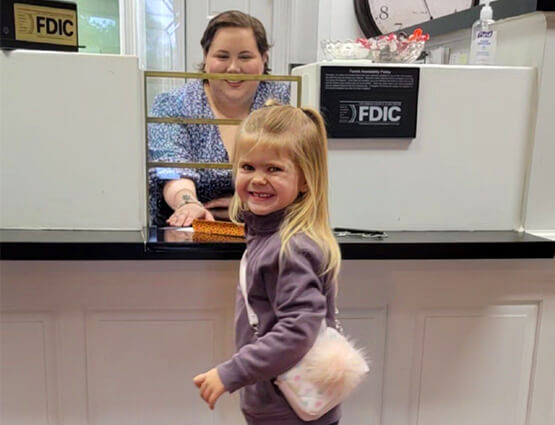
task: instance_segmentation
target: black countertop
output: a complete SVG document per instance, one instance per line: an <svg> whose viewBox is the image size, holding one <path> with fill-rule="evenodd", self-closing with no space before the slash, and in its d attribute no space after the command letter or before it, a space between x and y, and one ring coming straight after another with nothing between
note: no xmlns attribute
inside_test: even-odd
<svg viewBox="0 0 555 425"><path fill-rule="evenodd" d="M144 231L86 231L64 230L0 230L0 260L228 260L239 260L245 247L244 239L224 237L198 238L189 233L167 229L152 228L146 240ZM339 236L338 238L344 260L385 259L500 259L523 258L553 258L555 254L555 242L526 233L511 231L393 231L387 233L388 237L380 241L359 236Z"/></svg>

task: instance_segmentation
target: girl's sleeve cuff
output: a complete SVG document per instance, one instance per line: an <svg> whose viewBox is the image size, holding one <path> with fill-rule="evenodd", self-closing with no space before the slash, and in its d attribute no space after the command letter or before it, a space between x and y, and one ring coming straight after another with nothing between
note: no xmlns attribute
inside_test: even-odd
<svg viewBox="0 0 555 425"><path fill-rule="evenodd" d="M237 390L244 386L247 379L247 375L242 371L234 356L232 358L218 366L217 369L220 379L226 390L230 393L232 393Z"/></svg>

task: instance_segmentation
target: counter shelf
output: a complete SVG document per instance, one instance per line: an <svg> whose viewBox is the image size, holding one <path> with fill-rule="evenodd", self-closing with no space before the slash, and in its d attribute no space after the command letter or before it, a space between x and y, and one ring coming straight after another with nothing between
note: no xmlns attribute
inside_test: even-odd
<svg viewBox="0 0 555 425"><path fill-rule="evenodd" d="M236 260L240 259L245 247L245 239L224 237L209 241L193 240L190 234L177 242L174 235L169 236L173 229L151 227L147 234L137 231L5 230L0 230L0 260ZM509 231L387 231L388 237L382 240L369 239L358 236L343 236L338 238L344 260L380 260L486 259L553 258L555 254L555 242L523 232Z"/></svg>

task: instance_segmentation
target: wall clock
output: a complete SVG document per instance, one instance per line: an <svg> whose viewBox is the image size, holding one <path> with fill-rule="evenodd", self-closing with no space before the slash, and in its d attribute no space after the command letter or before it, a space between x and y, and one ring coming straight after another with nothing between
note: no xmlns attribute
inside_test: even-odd
<svg viewBox="0 0 555 425"><path fill-rule="evenodd" d="M480 0L354 0L355 11L359 25L366 37L372 37L381 34L386 34L395 31L450 14L467 9L478 4Z"/></svg>

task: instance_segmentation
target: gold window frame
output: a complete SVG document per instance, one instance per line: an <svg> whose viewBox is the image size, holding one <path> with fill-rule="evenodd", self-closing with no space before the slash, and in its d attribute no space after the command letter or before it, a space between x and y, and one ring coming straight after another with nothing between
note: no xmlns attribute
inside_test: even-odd
<svg viewBox="0 0 555 425"><path fill-rule="evenodd" d="M151 71L144 71L144 103L145 125L145 147L146 213L147 228L150 227L150 217L149 202L150 198L149 179L149 174L148 170L152 168L197 168L232 169L232 163L181 162L171 162L149 161L149 147L148 124L153 123L180 124L203 124L226 125L239 125L242 120L207 118L165 118L149 116L149 108L147 96L148 78L173 78L214 80L265 81L285 81L296 82L297 105L301 106L302 82L302 77L289 75L245 74L211 73L185 72Z"/></svg>

